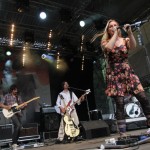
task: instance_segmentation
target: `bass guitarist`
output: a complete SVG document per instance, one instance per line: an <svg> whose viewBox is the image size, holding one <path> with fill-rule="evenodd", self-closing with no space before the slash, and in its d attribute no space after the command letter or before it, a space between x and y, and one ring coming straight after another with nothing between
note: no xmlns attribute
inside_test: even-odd
<svg viewBox="0 0 150 150"><path fill-rule="evenodd" d="M65 135L65 129L64 114L68 113L66 109L66 106L70 105L69 106L73 105L72 109L71 107L70 117L73 118L73 122L76 127L78 128L79 122L79 121L76 110L73 104L77 102L78 106L79 105L81 100L85 99L84 98L84 96L80 98L80 100L77 97L74 92L69 91L69 85L67 81L64 81L62 84L63 91L59 93L58 98L57 96L56 106L59 107L61 115L62 116L61 119L58 135L58 137L55 143L57 144L61 143L65 143L67 142L65 138L64 139Z"/></svg>
<svg viewBox="0 0 150 150"><path fill-rule="evenodd" d="M10 110L15 103L19 104L18 105L23 103L20 96L18 94L18 90L16 85L14 83L10 88L9 93L4 96L3 99L3 103L0 104L0 107L4 108L8 110ZM22 127L21 120L22 115L21 112L17 112L19 113L14 114L11 118L14 128L14 131L12 137L12 149L16 150L18 147L18 140L21 128ZM23 104L22 109L28 105L25 102L24 105Z"/></svg>

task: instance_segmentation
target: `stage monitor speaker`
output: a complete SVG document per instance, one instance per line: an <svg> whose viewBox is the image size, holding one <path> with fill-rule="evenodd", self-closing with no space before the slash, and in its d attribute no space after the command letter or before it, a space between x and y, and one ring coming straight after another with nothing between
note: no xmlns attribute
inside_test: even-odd
<svg viewBox="0 0 150 150"><path fill-rule="evenodd" d="M108 125L105 121L101 120L94 120L92 121L81 121L81 126L80 131L81 133L80 134L84 137L82 138L89 139L100 137L109 136L110 134L109 126Z"/></svg>
<svg viewBox="0 0 150 150"><path fill-rule="evenodd" d="M0 125L0 141L3 140L12 139L12 124L6 124L4 125Z"/></svg>
<svg viewBox="0 0 150 150"><path fill-rule="evenodd" d="M59 129L60 123L60 115L58 113L54 112L53 113L49 113L43 114L43 120L42 118L43 122L43 129L45 132L48 131L54 131Z"/></svg>

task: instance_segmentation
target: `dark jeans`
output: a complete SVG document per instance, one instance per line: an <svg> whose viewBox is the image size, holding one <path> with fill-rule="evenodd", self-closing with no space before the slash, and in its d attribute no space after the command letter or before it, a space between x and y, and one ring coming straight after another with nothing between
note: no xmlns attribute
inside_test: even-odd
<svg viewBox="0 0 150 150"><path fill-rule="evenodd" d="M14 131L12 137L12 144L17 144L20 133L21 128L22 126L21 121L21 117L17 114L15 114L15 115L11 117L13 125L14 125Z"/></svg>

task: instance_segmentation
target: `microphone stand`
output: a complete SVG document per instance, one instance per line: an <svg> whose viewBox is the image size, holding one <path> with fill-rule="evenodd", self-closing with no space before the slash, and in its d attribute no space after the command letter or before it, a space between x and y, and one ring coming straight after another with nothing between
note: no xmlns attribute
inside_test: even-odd
<svg viewBox="0 0 150 150"><path fill-rule="evenodd" d="M86 94L85 99L88 113L89 121L91 120L90 114L88 101L87 96ZM68 87L71 89L78 90L78 91L82 91L86 92L86 90L81 89L72 87Z"/></svg>
<svg viewBox="0 0 150 150"><path fill-rule="evenodd" d="M86 94L85 99L87 104L87 108L89 120L90 122L91 118L89 109L88 98L87 100L87 96Z"/></svg>
<svg viewBox="0 0 150 150"><path fill-rule="evenodd" d="M73 87L69 87L69 89L74 89L75 90L82 91L86 92L86 90L81 89Z"/></svg>

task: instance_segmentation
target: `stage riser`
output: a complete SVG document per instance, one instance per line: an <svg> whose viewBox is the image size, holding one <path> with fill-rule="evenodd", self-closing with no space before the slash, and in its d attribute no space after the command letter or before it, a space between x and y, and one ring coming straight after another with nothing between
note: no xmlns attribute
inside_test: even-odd
<svg viewBox="0 0 150 150"><path fill-rule="evenodd" d="M21 129L20 138L19 136L19 141L27 141L36 140L40 139L40 136L38 132L38 126L35 122L34 124L28 124L24 126L25 127ZM0 125L0 143L9 143L13 140L12 139L13 125L11 124L7 124L5 125Z"/></svg>
<svg viewBox="0 0 150 150"><path fill-rule="evenodd" d="M139 122L134 122L126 123L126 127L127 131L139 129L142 129L147 128L146 121L137 121Z"/></svg>

